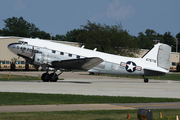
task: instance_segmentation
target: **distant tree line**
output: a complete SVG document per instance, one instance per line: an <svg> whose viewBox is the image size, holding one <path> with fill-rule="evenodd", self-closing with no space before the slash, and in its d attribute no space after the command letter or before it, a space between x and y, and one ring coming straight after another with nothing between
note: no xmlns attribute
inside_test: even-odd
<svg viewBox="0 0 180 120"><path fill-rule="evenodd" d="M133 36L129 34L127 30L124 30L120 22L115 25L109 26L110 25L103 24L103 25L99 23L98 24L87 21L87 24L81 26L81 29L76 29L68 31L67 31L66 35L62 35L58 34L52 37L53 40L67 41L72 42L77 42L82 45L85 45L86 48L91 49L97 48L98 51L100 51L113 54L117 54L125 56L132 56L140 50L138 49L149 49L153 47L158 42L167 44L171 46L172 47L172 51L176 51L176 37L179 41L178 46L178 51L180 51L180 33L178 33L174 38L169 31L165 32L163 35L158 33L151 29L147 29L144 33L139 31L138 36ZM13 18L8 18L4 20L5 26L1 31L0 29L0 35L3 36L9 36L30 37L35 38L37 37L41 39L49 39L51 38L50 34L45 32L46 31L42 31L38 28L32 23L30 23L23 19L23 17L18 18L16 17L11 17Z"/></svg>
<svg viewBox="0 0 180 120"><path fill-rule="evenodd" d="M0 35L3 36L12 36L27 37L38 37L44 39L50 39L50 34L45 32L46 31L41 31L40 29L35 26L35 24L27 22L27 21L23 19L23 17L18 18L16 17L11 17L13 18L8 18L5 20L3 20L5 24L5 27L1 30L0 31Z"/></svg>

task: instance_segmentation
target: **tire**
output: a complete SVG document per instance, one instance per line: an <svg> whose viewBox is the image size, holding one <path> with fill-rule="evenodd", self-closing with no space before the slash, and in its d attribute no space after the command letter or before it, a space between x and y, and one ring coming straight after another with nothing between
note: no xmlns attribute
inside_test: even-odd
<svg viewBox="0 0 180 120"><path fill-rule="evenodd" d="M50 78L50 75L47 73L43 73L41 77L42 81L45 82L49 82Z"/></svg>
<svg viewBox="0 0 180 120"><path fill-rule="evenodd" d="M56 73L54 78L54 73L52 73L48 76L50 76L50 82L57 82L58 78Z"/></svg>
<svg viewBox="0 0 180 120"><path fill-rule="evenodd" d="M148 83L149 80L146 78L144 78L144 83Z"/></svg>

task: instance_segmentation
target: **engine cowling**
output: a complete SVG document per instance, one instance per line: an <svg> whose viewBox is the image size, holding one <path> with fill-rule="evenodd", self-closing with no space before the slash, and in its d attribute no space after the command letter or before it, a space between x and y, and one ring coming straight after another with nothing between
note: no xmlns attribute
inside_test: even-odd
<svg viewBox="0 0 180 120"><path fill-rule="evenodd" d="M47 65L51 66L52 65L51 62L54 61L60 61L60 58L55 57L57 56L52 56L48 54L36 53L34 56L34 64L41 66L42 65Z"/></svg>

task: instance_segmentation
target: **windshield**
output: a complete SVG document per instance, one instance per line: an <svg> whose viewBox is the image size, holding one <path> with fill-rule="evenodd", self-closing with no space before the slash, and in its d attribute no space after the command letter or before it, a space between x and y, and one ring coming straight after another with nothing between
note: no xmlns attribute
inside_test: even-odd
<svg viewBox="0 0 180 120"><path fill-rule="evenodd" d="M172 62L172 66L176 66L176 63L174 62Z"/></svg>
<svg viewBox="0 0 180 120"><path fill-rule="evenodd" d="M1 61L1 64L5 64L5 61Z"/></svg>

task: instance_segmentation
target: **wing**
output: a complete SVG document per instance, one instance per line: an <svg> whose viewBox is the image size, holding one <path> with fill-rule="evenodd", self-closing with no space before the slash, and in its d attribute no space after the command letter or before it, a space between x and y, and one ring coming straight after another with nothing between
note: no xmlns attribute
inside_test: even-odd
<svg viewBox="0 0 180 120"><path fill-rule="evenodd" d="M92 58L88 58L74 59L66 60L58 61L54 61L53 60L52 65L57 68L69 69L84 70L88 70L96 66L102 62L103 62L103 59L96 57L90 57Z"/></svg>

